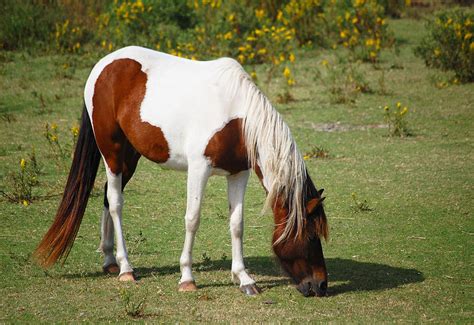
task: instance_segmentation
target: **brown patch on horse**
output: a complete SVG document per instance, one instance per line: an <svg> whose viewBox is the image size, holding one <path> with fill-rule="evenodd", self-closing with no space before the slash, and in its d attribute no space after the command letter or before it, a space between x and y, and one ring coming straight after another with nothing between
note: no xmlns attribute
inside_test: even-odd
<svg viewBox="0 0 474 325"><path fill-rule="evenodd" d="M122 172L122 164L127 146L127 141L139 153L151 160L160 163L166 162L169 158L169 149L168 144L161 129L141 120L140 113L140 108L146 92L147 74L141 70L141 63L131 59L117 59L104 68L96 82L93 98L93 112L92 117L95 135L98 146L112 172L116 174Z"/></svg>
<svg viewBox="0 0 474 325"><path fill-rule="evenodd" d="M242 118L238 118L230 121L224 126L224 128L214 134L209 141L203 154L210 159L213 167L225 170L232 174L235 174L241 171L249 169L248 157L242 130Z"/></svg>

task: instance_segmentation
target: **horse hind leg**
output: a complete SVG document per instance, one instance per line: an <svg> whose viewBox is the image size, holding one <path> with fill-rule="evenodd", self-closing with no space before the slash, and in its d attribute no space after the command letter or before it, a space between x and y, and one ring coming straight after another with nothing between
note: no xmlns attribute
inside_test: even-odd
<svg viewBox="0 0 474 325"><path fill-rule="evenodd" d="M105 183L104 194L104 207L101 219L101 239L98 251L104 253L104 258L103 269L104 273L109 274L119 273L120 269L118 265L113 251L114 247L114 227L109 210L109 203L107 197L107 183ZM122 173L122 193L126 185L133 175L141 155L135 150L131 144L127 142L124 146L125 146L123 158Z"/></svg>
<svg viewBox="0 0 474 325"><path fill-rule="evenodd" d="M255 295L260 293L260 289L256 286L255 282L248 274L245 269L243 257L243 245L242 241L243 233L243 204L245 191L249 175L249 171L247 170L227 177L228 189L228 195L230 218L230 229L232 245L232 278L234 281L238 279L240 286L240 290L247 295Z"/></svg>

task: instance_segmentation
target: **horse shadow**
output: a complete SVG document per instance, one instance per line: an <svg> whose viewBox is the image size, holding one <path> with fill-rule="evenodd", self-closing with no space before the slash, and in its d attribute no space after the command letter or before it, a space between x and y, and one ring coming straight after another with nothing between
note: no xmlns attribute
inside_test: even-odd
<svg viewBox="0 0 474 325"><path fill-rule="evenodd" d="M326 258L326 264L328 272L329 283L328 294L333 296L345 293L361 291L378 291L396 288L407 284L423 282L425 278L420 270L392 266L384 264L358 261L350 259L338 258ZM264 290L279 286L290 285L291 281L284 275L274 257L268 256L252 256L245 258L245 263L251 274L265 277L257 281L260 287ZM155 267L137 267L135 271L139 279L159 276L176 274L178 278L180 271L178 264ZM193 269L197 272L230 271L231 267L231 260L208 260L203 262L193 263ZM235 286L229 281L227 282L215 282L208 284L200 284L198 288L213 287L218 287ZM104 275L99 272L85 274L69 274L68 277L98 277Z"/></svg>

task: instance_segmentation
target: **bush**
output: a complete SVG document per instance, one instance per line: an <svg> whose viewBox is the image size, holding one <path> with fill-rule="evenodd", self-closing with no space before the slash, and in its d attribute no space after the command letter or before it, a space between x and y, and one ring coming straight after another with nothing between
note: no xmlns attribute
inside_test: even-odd
<svg viewBox="0 0 474 325"><path fill-rule="evenodd" d="M435 19L428 22L427 27L429 33L415 50L415 54L423 59L428 67L438 68L446 71L452 70L461 82L474 82L474 10L470 9L455 9L440 12L435 15Z"/></svg>
<svg viewBox="0 0 474 325"><path fill-rule="evenodd" d="M338 35L339 41L342 45L350 50L356 59L361 59L365 61L377 62L379 58L381 49L385 47L391 47L395 41L392 33L388 29L385 18L384 8L374 0L360 0L350 1L346 0L338 3L335 8L338 13L336 18Z"/></svg>
<svg viewBox="0 0 474 325"><path fill-rule="evenodd" d="M31 1L23 0L17 1L2 1L0 5L0 10L2 13L2 17L0 20L0 49L13 50L24 49L30 47L39 47L44 46L49 43L52 29L54 31L55 22L57 18L55 10L51 10L48 6L41 4L35 4Z"/></svg>

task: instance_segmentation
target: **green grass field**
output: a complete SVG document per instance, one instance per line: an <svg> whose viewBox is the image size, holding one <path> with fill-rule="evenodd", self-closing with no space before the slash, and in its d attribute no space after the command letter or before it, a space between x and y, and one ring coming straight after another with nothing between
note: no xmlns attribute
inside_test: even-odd
<svg viewBox="0 0 474 325"><path fill-rule="evenodd" d="M474 221L474 84L454 85L438 90L432 80L437 77L448 78L445 74L425 68L424 63L413 55L413 48L423 36L422 21L398 20L390 23L400 44L400 54L385 53L380 66L385 69L386 94L378 92L382 70L363 64L360 69L374 92L360 95L353 103L334 104L326 87L321 61L327 59L333 64L334 52L313 50L300 53L295 73L298 83L294 91L295 102L275 105L289 125L302 152L309 152L315 146L325 148L329 158L307 160L307 166L317 186L325 188L327 213L330 226L330 239L324 246L329 276L328 298L305 298L296 291L277 265L271 251L272 217L260 214L265 194L256 177L252 175L246 195L244 247L247 267L263 290L262 294L253 298L244 296L230 278L231 253L225 179L216 177L209 181L194 253L194 273L199 289L196 293L177 293L180 254L184 237L184 222L186 177L184 173L163 170L157 165L143 159L125 192L124 227L131 261L139 277L137 284L118 283L117 278L101 274L102 257L96 251L99 241L99 218L102 208L102 188L105 178L102 166L76 242L65 265L43 270L33 263L30 255L52 221L63 190L70 159L59 158L43 136L45 123L57 123L60 141L70 152L71 137L69 128L75 124L81 113L83 85L96 58L89 56L48 56L34 57L20 53L2 53L0 67L0 172L3 192L9 190L6 175L20 169L19 160L28 156L34 146L41 171L34 193L38 198L28 206L0 200L0 322L64 322L68 321L107 322L139 320L162 322L350 322L374 323L385 322L449 322L470 323L474 322ZM403 138L389 137L383 117L383 105L394 105L399 101L410 108L406 117L412 136ZM145 307L138 319L126 314L142 301ZM354 208L352 192L361 203L366 200L370 212ZM270 98L276 98L276 89L270 89Z"/></svg>

